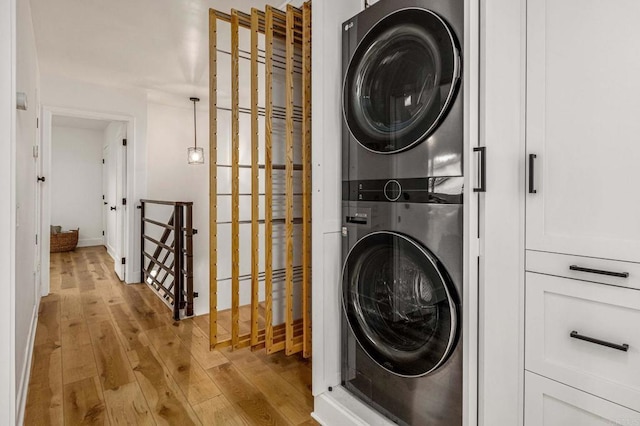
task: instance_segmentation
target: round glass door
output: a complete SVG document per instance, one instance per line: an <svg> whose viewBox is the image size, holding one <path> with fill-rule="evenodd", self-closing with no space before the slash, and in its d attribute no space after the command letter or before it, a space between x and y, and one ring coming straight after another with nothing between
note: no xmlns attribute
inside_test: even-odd
<svg viewBox="0 0 640 426"><path fill-rule="evenodd" d="M343 90L343 108L346 122L353 136L364 147L377 153L392 153L406 150L426 139L439 125L453 99L460 70L458 54L453 35L445 22L433 12L423 9L405 9L388 16L371 29L358 46L348 67Z"/></svg>
<svg viewBox="0 0 640 426"><path fill-rule="evenodd" d="M458 322L454 288L444 268L429 251L416 242L401 234L389 232L378 232L364 237L350 251L343 269L343 306L350 326L358 342L368 355L382 367L395 374L410 377L425 375L435 370L447 360L454 347Z"/></svg>

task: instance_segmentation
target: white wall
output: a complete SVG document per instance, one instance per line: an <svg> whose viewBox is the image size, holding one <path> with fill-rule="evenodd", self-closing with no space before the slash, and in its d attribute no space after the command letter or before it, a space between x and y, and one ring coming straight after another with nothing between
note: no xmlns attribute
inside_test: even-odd
<svg viewBox="0 0 640 426"><path fill-rule="evenodd" d="M15 268L14 262L15 254L15 202L14 183L15 115L15 49L16 45L15 22L15 0L0 0L0 232L4 233L4 238L0 238L0 290L4 296L0 300L0 341L4 343L0 348L0 424L15 424L15 365L14 350Z"/></svg>
<svg viewBox="0 0 640 426"><path fill-rule="evenodd" d="M39 284L35 280L36 260L35 240L36 230L36 165L33 155L33 148L37 141L38 130L35 123L39 112L39 101L38 97L39 75L34 34L31 19L29 0L17 0L17 11L16 90L27 94L29 102L28 111L16 111L15 187L16 195L16 226L15 263L16 279L15 302L15 378L17 384L16 409L20 414L27 383L30 357L35 329L35 322L39 300Z"/></svg>
<svg viewBox="0 0 640 426"><path fill-rule="evenodd" d="M51 199L51 224L62 226L63 230L80 229L78 247L102 245L103 215L102 192L102 161L104 132L100 130L83 129L67 127L52 127L52 163L50 177Z"/></svg>
<svg viewBox="0 0 640 426"><path fill-rule="evenodd" d="M200 296L194 300L195 314L200 315L209 313L209 173L208 156L209 122L208 109L198 108L197 126L199 146L205 146L205 165L188 165L187 160L187 148L193 145L193 109L187 98L185 107L163 105L149 102L148 111L148 186L147 199L158 200L194 202L193 211L193 226L199 233L193 237L194 263L194 289Z"/></svg>
<svg viewBox="0 0 640 426"><path fill-rule="evenodd" d="M84 111L123 116L130 116L133 120L133 124L128 126L127 133L131 143L128 149L127 188L131 195L127 209L126 223L128 231L125 237L128 250L128 259L126 267L126 282L140 282L140 223L139 210L135 209L135 205L139 199L144 198L146 194L146 161L147 127L147 95L141 90L112 88L68 79L62 76L50 75L42 75L42 104L46 107L51 107L59 111L66 109L77 111Z"/></svg>

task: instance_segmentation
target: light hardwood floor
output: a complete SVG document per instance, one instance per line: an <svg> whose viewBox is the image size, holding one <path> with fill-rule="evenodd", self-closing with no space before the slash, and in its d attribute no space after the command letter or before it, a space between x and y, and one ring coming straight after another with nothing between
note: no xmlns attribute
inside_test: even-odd
<svg viewBox="0 0 640 426"><path fill-rule="evenodd" d="M113 273L113 263L102 246L51 255L51 294L41 300L25 417L25 425L77 425L81 424L144 425L162 424L175 425L316 425L310 417L313 402L311 394L311 364L299 356L287 357L282 354L267 356L263 351L209 351L207 315L174 323L168 308L144 285L123 285Z"/></svg>

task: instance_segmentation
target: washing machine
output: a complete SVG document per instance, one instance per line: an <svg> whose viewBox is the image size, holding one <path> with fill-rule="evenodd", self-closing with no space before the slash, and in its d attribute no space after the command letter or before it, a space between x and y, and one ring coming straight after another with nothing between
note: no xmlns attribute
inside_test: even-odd
<svg viewBox="0 0 640 426"><path fill-rule="evenodd" d="M463 297L463 104L461 83L463 10L462 1L404 0L382 0L343 24L342 253L342 384L350 392L398 424L407 425L462 425L462 342L461 333Z"/></svg>

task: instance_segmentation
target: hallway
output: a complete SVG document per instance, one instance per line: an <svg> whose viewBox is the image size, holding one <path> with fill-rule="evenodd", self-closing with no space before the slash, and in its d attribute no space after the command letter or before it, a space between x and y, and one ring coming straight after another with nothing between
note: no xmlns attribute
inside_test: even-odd
<svg viewBox="0 0 640 426"><path fill-rule="evenodd" d="M123 285L113 273L113 262L103 247L91 247L51 255L51 294L41 300L25 417L25 425L131 424L220 425L315 425L309 414L313 409L311 390L311 363L297 356L287 357L281 353L269 357L262 351L209 351L208 315L173 323L168 307L144 285Z"/></svg>

